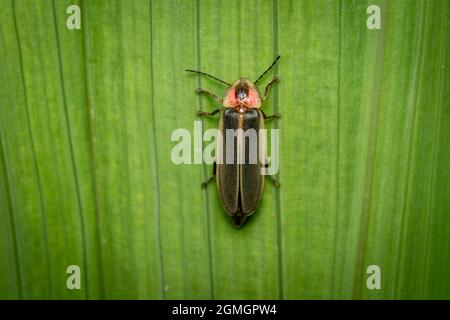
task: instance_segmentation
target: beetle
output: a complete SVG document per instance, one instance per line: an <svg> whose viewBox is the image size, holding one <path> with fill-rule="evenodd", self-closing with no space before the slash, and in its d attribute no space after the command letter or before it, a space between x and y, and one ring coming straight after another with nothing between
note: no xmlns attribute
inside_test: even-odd
<svg viewBox="0 0 450 320"><path fill-rule="evenodd" d="M215 178L221 203L224 209L231 219L235 227L239 228L245 222L247 217L255 212L260 202L264 186L264 177L261 172L262 168L267 167L267 164L262 162L260 158L255 162L248 161L251 157L249 145L245 139L245 135L240 135L228 137L225 131L242 129L243 133L254 129L258 134L260 129L264 129L264 121L282 117L278 112L267 117L261 108L262 103L267 99L272 85L281 79L276 75L265 87L263 97L259 92L257 84L274 66L281 57L277 56L271 65L253 82L245 78L240 78L231 84L205 72L188 69L185 71L196 73L213 79L227 86L227 93L223 99L208 91L200 88L196 90L196 94L205 94L222 106L211 112L198 111L197 116L212 116L220 112L219 127L222 139L217 139L216 154L216 160L213 166L213 175L201 185L205 188ZM275 186L279 187L279 182L269 175L265 175ZM233 161L223 163L223 157L230 157ZM263 138L256 134L258 141ZM222 159L218 161L219 152ZM232 146L231 152L227 147ZM240 159L245 161L236 161Z"/></svg>

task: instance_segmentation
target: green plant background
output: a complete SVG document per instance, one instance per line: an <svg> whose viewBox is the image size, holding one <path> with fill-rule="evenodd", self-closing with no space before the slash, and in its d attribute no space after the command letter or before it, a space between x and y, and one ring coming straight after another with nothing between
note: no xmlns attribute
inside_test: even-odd
<svg viewBox="0 0 450 320"><path fill-rule="evenodd" d="M81 1L65 0L0 0L0 298L82 298L221 299L316 298L450 298L450 75L449 0L360 0L242 0ZM215 185L204 191L199 185L212 171L207 165L174 165L170 159L172 130L180 127L192 130L197 109L214 110L214 103L193 93L198 85L222 95L227 89L211 80L184 73L184 68L199 68L231 82L242 75L254 80L279 53L282 57L275 71L283 78L264 107L268 114L278 110L284 117L270 126L280 128L281 154L280 189L267 185L261 207L240 231L233 228L220 206ZM75 2L82 9L82 30L66 29L66 8ZM82 271L82 290L69 291L66 287L67 265L78 264ZM366 289L366 267L373 264L381 266L382 290ZM382 30L368 30L366 9L372 3L382 7ZM215 119L204 119L204 129L218 126Z"/></svg>

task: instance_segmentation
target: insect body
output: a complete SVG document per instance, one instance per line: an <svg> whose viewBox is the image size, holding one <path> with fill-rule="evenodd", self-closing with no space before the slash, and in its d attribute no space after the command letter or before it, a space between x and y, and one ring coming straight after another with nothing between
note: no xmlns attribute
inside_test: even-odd
<svg viewBox="0 0 450 320"><path fill-rule="evenodd" d="M205 188L215 177L221 202L224 209L231 218L235 227L239 227L243 224L247 217L254 213L260 202L264 186L264 176L260 171L266 165L265 161L261 161L261 156L256 157L250 143L247 132L254 131L253 137L259 140L259 131L264 128L265 119L279 118L280 114L276 113L267 117L261 109L262 104L268 96L271 86L280 79L276 77L266 85L263 97L256 86L259 80L273 67L280 57L279 55L269 68L254 82L244 78L239 79L231 84L203 72L192 70L185 71L198 73L218 81L228 86L226 96L222 99L210 92L202 89L197 89L197 94L206 94L222 106L211 112L198 111L198 116L211 116L220 112L220 121L219 128L221 139L217 139L216 160L214 164L213 175L201 185ZM270 176L266 176L277 186L278 182ZM237 132L237 134L228 135L228 131Z"/></svg>

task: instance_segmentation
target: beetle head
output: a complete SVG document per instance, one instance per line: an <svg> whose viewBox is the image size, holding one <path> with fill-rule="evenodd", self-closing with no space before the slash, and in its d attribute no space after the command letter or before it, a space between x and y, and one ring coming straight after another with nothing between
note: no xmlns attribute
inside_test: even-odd
<svg viewBox="0 0 450 320"><path fill-rule="evenodd" d="M259 108L261 105L261 99L260 94L258 89L250 80L241 78L235 81L228 90L226 97L223 101L223 105L228 108L236 108L242 111L249 108Z"/></svg>

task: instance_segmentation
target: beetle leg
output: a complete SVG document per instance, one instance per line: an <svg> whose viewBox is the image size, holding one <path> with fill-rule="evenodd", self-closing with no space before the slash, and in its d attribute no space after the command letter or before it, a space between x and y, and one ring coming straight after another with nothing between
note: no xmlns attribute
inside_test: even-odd
<svg viewBox="0 0 450 320"><path fill-rule="evenodd" d="M280 185L280 184L279 180L275 179L272 175L265 175L268 179L275 187L279 187ZM263 166L266 168L269 166L268 163L265 163ZM267 160L265 161L267 162Z"/></svg>
<svg viewBox="0 0 450 320"><path fill-rule="evenodd" d="M215 179L215 178L214 174L213 176L210 176L206 181L202 182L201 186L203 187L201 188L207 188L208 184L213 180Z"/></svg>
<svg viewBox="0 0 450 320"><path fill-rule="evenodd" d="M214 179L215 179L216 173L216 163L214 160L213 167L213 175L209 177L206 181L202 182L202 185L201 183L202 188L207 188L208 184Z"/></svg>
<svg viewBox="0 0 450 320"><path fill-rule="evenodd" d="M220 108L218 109L217 109L211 112L198 111L197 114L199 116L212 116L221 111L224 108Z"/></svg>
<svg viewBox="0 0 450 320"><path fill-rule="evenodd" d="M210 92L200 88L197 88L196 91L197 94L206 94L208 96L216 102L221 105L222 105L223 101L224 100L220 98L214 94Z"/></svg>
<svg viewBox="0 0 450 320"><path fill-rule="evenodd" d="M281 118L281 114L277 112L278 113L271 114L273 115L267 116L260 108L260 110L262 113L265 120L270 120L276 118Z"/></svg>
<svg viewBox="0 0 450 320"><path fill-rule="evenodd" d="M269 180L275 187L279 187L280 186L280 182L272 176L270 175L266 175L266 176Z"/></svg>
<svg viewBox="0 0 450 320"><path fill-rule="evenodd" d="M280 81L280 78L277 76L275 76L266 86L264 91L264 95L262 99L262 101L265 101L266 97L267 98L271 88L273 84Z"/></svg>

